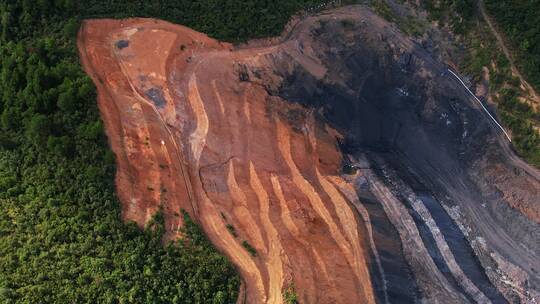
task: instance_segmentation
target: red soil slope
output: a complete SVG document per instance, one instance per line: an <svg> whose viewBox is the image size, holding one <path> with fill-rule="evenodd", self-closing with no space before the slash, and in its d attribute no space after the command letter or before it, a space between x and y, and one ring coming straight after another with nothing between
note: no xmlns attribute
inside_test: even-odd
<svg viewBox="0 0 540 304"><path fill-rule="evenodd" d="M366 228L351 207L351 200L357 200L351 186L338 175L341 160L336 141L337 132L319 121L306 109L271 96L259 85L238 80L238 63L264 65L264 54L274 51L279 45L256 49L233 50L231 45L222 43L187 28L152 19L130 19L126 20L91 20L84 22L80 32L78 45L84 67L98 88L98 103L118 166L116 181L124 219L135 221L142 227L159 208L164 211L168 239L179 237L178 229L181 225L180 209L185 209L200 223L210 239L237 267L244 281L245 292L239 300L249 303L283 303L283 291L293 285L302 303L374 303L374 295L368 270L369 256ZM242 245L244 239L257 250L256 256L252 256Z"/></svg>

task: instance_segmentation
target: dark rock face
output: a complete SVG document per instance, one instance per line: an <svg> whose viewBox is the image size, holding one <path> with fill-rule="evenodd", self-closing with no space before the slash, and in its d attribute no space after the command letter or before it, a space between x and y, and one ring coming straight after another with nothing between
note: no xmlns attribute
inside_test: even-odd
<svg viewBox="0 0 540 304"><path fill-rule="evenodd" d="M397 231L393 226L381 205L370 191L367 180L361 179L357 187L357 192L359 197L364 204L369 214L374 231L374 240L377 245L378 253L381 258L381 264L384 274L373 266L371 273L373 280L374 289L377 293L378 298L382 303L385 298L385 290L390 303L415 303L419 297L418 286L414 279L414 274L409 267L403 254Z"/></svg>
<svg viewBox="0 0 540 304"><path fill-rule="evenodd" d="M165 98L164 98L162 90L159 88L149 88L145 93L146 97L148 97L157 107L161 108L165 106L166 102Z"/></svg>
<svg viewBox="0 0 540 304"><path fill-rule="evenodd" d="M115 45L118 49L122 49L128 47L129 45L129 41L127 40L118 40Z"/></svg>
<svg viewBox="0 0 540 304"><path fill-rule="evenodd" d="M392 48L383 38L369 37L372 33L369 28L359 26L353 30L357 32L346 40L345 34L352 30L339 29L340 23L326 24L325 31L317 37L315 49L324 50L325 46L332 45L331 51L318 53L320 61L329 69L323 80L306 79L312 75L305 71L294 70L291 75L287 75L279 90L279 95L288 100L298 101L321 109L325 118L348 134L347 145L354 150L363 148L384 151L398 150L408 155L415 154L431 154L419 150L431 149L435 152L457 153L470 137L463 139L463 133L466 129L465 121L477 122L474 128L475 132L486 132L489 126L470 105L469 101L462 98L462 93L448 87L448 77L438 75L446 68L418 56L428 56L414 45L411 49L403 49L399 46ZM305 83L316 83L312 88L306 88Z"/></svg>
<svg viewBox="0 0 540 304"><path fill-rule="evenodd" d="M470 97L460 83L448 73L445 65L436 61L420 46L413 43L386 22L371 14L357 18L354 12L365 8L340 9L332 15L324 15L297 25L292 35L297 40L285 42L281 51L268 56L273 65L269 70L253 65L248 70L250 81L259 82L272 94L316 109L320 116L346 135L342 142L342 151L348 155L366 157L374 168L387 168L394 173L391 179L385 179L387 184L394 178L416 193L430 193L441 211L443 205L453 218L444 229L461 229L460 234L468 240L460 246L472 246L451 251L456 260L467 259L461 252L474 252L478 260L474 260L475 274L470 271L471 282L493 303L506 302L501 293L511 302L527 302L537 296L540 289L539 270L540 240L538 218L529 217L511 207L519 203L531 207L533 215L538 208L540 183L537 171L518 160L508 146L503 137ZM510 180L525 186L511 189L502 182L495 184L488 181L493 178L492 167L496 167L499 180ZM472 301L480 301L458 282L456 289ZM390 187L397 196L403 196L404 188ZM521 278L509 283L505 278L513 275ZM463 271L467 276L467 267L461 266ZM408 204L406 198L401 198L403 204ZM444 223L440 223L438 228L443 229ZM479 268L486 272L477 274Z"/></svg>

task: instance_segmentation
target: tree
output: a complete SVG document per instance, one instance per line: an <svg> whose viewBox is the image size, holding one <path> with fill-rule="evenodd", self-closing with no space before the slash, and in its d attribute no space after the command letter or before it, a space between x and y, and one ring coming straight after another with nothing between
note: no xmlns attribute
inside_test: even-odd
<svg viewBox="0 0 540 304"><path fill-rule="evenodd" d="M50 132L50 123L48 117L42 114L35 114L31 119L27 127L27 135L30 140L34 142L38 142L48 136Z"/></svg>
<svg viewBox="0 0 540 304"><path fill-rule="evenodd" d="M10 107L6 107L8 108L5 108L0 118L0 120L1 126L3 130L14 130L18 128L19 127L20 117L18 112L16 108Z"/></svg>
<svg viewBox="0 0 540 304"><path fill-rule="evenodd" d="M72 86L65 91L61 93L58 97L57 106L62 110L66 112L71 112L75 110L77 100L75 90Z"/></svg>

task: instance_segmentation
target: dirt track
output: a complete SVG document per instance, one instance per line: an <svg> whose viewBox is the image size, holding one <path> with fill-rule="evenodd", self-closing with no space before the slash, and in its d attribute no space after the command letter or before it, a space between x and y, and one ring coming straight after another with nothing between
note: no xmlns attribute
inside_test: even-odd
<svg viewBox="0 0 540 304"><path fill-rule="evenodd" d="M484 2L481 0L477 3L482 16L485 20L490 30L495 37L499 46L510 63L512 73L518 77L526 90L529 94L532 101L532 106L535 108L539 107L540 99L535 89L528 83L516 66L514 59L511 53L506 46L505 42L502 36L496 28L492 19L487 13L486 11Z"/></svg>

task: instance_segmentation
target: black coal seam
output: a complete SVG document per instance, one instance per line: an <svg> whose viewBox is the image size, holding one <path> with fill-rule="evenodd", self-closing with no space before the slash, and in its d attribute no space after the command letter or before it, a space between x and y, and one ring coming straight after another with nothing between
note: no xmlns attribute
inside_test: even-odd
<svg viewBox="0 0 540 304"><path fill-rule="evenodd" d="M398 194L396 196L400 202L404 205L413 219L418 229L420 236L425 247L436 266L442 274L446 277L448 281L454 288L462 293L469 300L473 303L475 302L461 287L454 278L446 262L442 256L438 248L431 232L419 214L414 210L411 207L408 203L404 203L405 199ZM372 160L369 162L376 165L374 171L385 184L391 188L392 188L387 179L382 172L378 164Z"/></svg>
<svg viewBox="0 0 540 304"><path fill-rule="evenodd" d="M398 232L387 216L381 203L374 196L368 188L364 195L357 189L358 196L361 201L368 212L371 220L373 229L374 241L381 259L382 268L385 273L387 285L387 291L390 303L417 303L422 294L416 280L415 275L403 253L403 245L400 239ZM379 239L379 235L389 237L394 241L399 248L399 252L390 252L377 247L381 242L389 240ZM382 173L378 168L374 168L373 172L382 179ZM381 216L374 216L375 212L381 214Z"/></svg>
<svg viewBox="0 0 540 304"><path fill-rule="evenodd" d="M403 249L400 241L398 232L387 217L381 204L376 199L369 189L361 189L357 187L356 191L361 203L367 210L372 226L374 242L381 261L381 266L385 274L387 286L387 293L390 303L416 303L420 293L419 289L414 278L414 274L411 270L403 254ZM384 296L382 282L382 277L374 262L370 271L371 275L375 274L375 289L377 296L377 302L383 303ZM379 248L380 241L388 242L388 240L381 240L382 235L393 241L395 246L399 247L399 251L386 251Z"/></svg>
<svg viewBox="0 0 540 304"><path fill-rule="evenodd" d="M433 261L441 273L445 276L448 281L455 289L460 291L469 300L473 303L476 303L467 292L458 283L455 278L452 274L437 245L432 233L427 225L420 215L407 204L404 204L415 223L420 233L421 238L424 245Z"/></svg>
<svg viewBox="0 0 540 304"><path fill-rule="evenodd" d="M458 230L466 244L461 244L461 247L467 250L470 258L474 263L473 267L480 268L480 274L476 270L472 277L468 270L472 269L466 265L464 260L458 257L462 256L460 252L457 252L459 244L454 243L452 239L448 235L449 231L441 227L440 219L434 215L432 206L425 203L424 204L434 219L457 262L459 266L464 272L467 277L494 303L508 303L493 285L485 273L485 270L472 249L470 244L463 234ZM408 184L416 194L421 193L432 193L429 189L423 182L420 172L416 172L405 164L405 162L400 162L396 159L406 159L405 155L398 151L394 151L390 158L393 161L389 161L385 156L389 155L382 154L382 158L388 163L399 179ZM442 211L449 219L451 223L450 227L458 229L456 223L452 220L444 209ZM412 216L411 210L417 216L419 215L406 204L405 204ZM376 158L370 158L371 164L377 164ZM434 195L429 194L441 208L440 203L436 200ZM402 202L406 200L401 197L399 197ZM381 176L382 179L387 182L382 174ZM431 232L429 234L434 242ZM438 247L436 252L440 255ZM417 219L413 216L415 223ZM416 223L420 231L420 226ZM420 236L424 239L424 234ZM367 153L368 157L371 154Z"/></svg>
<svg viewBox="0 0 540 304"><path fill-rule="evenodd" d="M375 298L377 304L381 304L385 303L385 292L388 296L388 290L385 290L382 273L379 271L378 266L376 262L370 262L376 260L375 252L378 248L371 248L370 246L369 257L368 269L371 279L371 280L376 297ZM384 267L382 266L384 272Z"/></svg>
<svg viewBox="0 0 540 304"><path fill-rule="evenodd" d="M424 203L424 204L434 219L450 249L455 258L456 262L470 280L494 303L508 303L485 274L485 270L471 246L468 240L459 229L457 225L440 204L436 197L431 191L430 187L436 187L436 185L427 186L425 179L421 177L426 175L421 172L417 172L406 165L407 156L399 151L394 151L393 157L386 158L385 155L382 156L390 165L399 178L408 184L412 189L415 194L424 193L428 193L442 209L443 215L447 217L450 222L449 227L457 229L465 244L456 244L449 235L450 231L441 227L440 218L434 214L434 206ZM474 273L470 273L471 268L466 264L464 259L459 258L463 253L458 252L458 247L465 249L470 258L473 262L475 268Z"/></svg>
<svg viewBox="0 0 540 304"><path fill-rule="evenodd" d="M429 204L423 200L426 207L436 222L442 234L457 262L459 266L470 280L476 286L494 303L508 303L493 285L485 273L485 271L464 235L437 200L431 195L431 199L432 199L437 206ZM472 262L471 264L467 265L467 259L459 257L464 257L464 255L468 255L468 260ZM459 238L453 238L450 234L454 231ZM459 248L463 249L466 252L459 252ZM458 244L460 240L463 244ZM447 226L443 221L446 221Z"/></svg>

